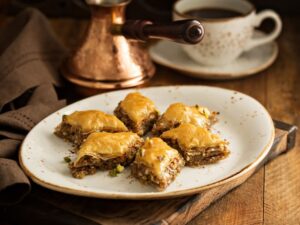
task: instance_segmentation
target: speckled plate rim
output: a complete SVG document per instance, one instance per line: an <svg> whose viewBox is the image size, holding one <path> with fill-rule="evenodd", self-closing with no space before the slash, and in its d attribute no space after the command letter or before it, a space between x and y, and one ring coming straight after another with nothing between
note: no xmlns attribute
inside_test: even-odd
<svg viewBox="0 0 300 225"><path fill-rule="evenodd" d="M45 180L39 178L34 175L26 166L23 162L22 155L23 148L23 144L27 139L27 135L21 144L18 156L21 167L27 176L31 178L33 182L34 182L48 189L68 194L79 196L108 199L140 200L153 199L165 199L186 196L199 193L205 190L226 184L232 181L235 181L242 176L255 169L263 159L267 156L271 149L271 147L275 137L275 130L272 119L269 113L264 106L260 104L257 100L248 95L247 96L260 105L266 114L271 125L271 132L272 134L267 144L263 147L258 156L255 160L247 165L239 171L225 178L207 185L202 186L185 190L168 192L153 192L137 194L124 194L102 193L98 193L89 191L85 191L69 188L55 184L50 183ZM175 86L160 86L154 87L140 88L139 90L143 89L147 89L181 87L203 87L215 89L230 90L230 89L221 88L202 85L179 85ZM110 93L112 92L107 92L101 94L89 97L76 102L69 105L68 106L74 105L87 99L94 98L97 96ZM48 116L49 117L56 113L56 111ZM135 88L133 89L125 89L128 90L138 90ZM240 94L247 95L240 92L235 91ZM117 91L111 91L114 92L119 92Z"/></svg>
<svg viewBox="0 0 300 225"><path fill-rule="evenodd" d="M265 70L266 69L274 63L278 56L279 52L278 44L275 42L271 42L273 43L268 43L272 45L273 52L272 50L272 55L270 55L269 59L262 64L260 66L249 69L242 72L235 72L237 73L231 72L222 72L222 69L220 69L220 72L213 72L204 68L200 69L202 70L190 69L183 68L178 64L172 63L168 61L163 57L159 56L159 53L154 53L154 46L159 43L157 43L154 45L150 47L150 55L153 61L158 64L162 65L180 72L188 76L189 76L200 79L215 80L231 80L249 76L253 75Z"/></svg>

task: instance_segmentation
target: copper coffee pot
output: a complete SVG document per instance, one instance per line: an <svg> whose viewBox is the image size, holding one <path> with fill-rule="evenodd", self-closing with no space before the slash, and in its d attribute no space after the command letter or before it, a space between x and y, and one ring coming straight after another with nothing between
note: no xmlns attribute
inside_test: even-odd
<svg viewBox="0 0 300 225"><path fill-rule="evenodd" d="M155 69L145 48L140 45L139 41L146 41L151 38L158 39L167 39L181 43L188 44L196 44L202 40L204 32L202 25L196 20L186 20L178 21L167 24L154 24L150 21L141 20L129 21L125 21L124 12L126 6L131 0L86 0L91 9L91 20L87 30L77 49L74 50L62 67L62 75L69 81L79 87L91 90L104 90L120 88L124 88L141 85L147 81L153 76Z"/></svg>

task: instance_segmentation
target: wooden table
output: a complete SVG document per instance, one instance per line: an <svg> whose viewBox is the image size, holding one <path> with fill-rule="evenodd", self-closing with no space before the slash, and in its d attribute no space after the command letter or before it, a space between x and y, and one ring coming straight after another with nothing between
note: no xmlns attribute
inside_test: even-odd
<svg viewBox="0 0 300 225"><path fill-rule="evenodd" d="M298 138L295 149L288 153L276 159L266 166L261 169L253 176L241 186L225 196L191 221L190 225L199 224L197 225L216 224L224 225L239 224L247 225L258 224L282 225L286 224L290 225L295 224L300 224L300 139ZM263 104L269 111L274 119L280 120L300 126L300 23L300 17L283 17L284 30L278 41L280 52L279 57L273 66L267 70L251 77L232 81L208 81L200 80L188 77L165 67L157 66L157 72L155 76L148 85L153 86L183 84L195 84L224 87L243 92L255 98ZM73 47L76 43L76 37L85 29L87 22L70 19L51 19L51 23L61 40L69 47Z"/></svg>

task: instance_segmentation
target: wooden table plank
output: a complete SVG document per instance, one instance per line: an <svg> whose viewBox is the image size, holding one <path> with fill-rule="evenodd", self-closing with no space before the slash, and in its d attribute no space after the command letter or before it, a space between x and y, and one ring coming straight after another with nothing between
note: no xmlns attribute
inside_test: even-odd
<svg viewBox="0 0 300 225"><path fill-rule="evenodd" d="M300 126L300 66L299 62L300 54L300 48L299 44L300 38L300 18L288 18L284 20L284 34L279 40L281 53L278 62L273 69L274 73L267 83L268 96L267 107L273 117L289 122L293 123ZM300 224L300 178L299 174L300 168L300 140L298 137L296 148L291 152L275 160L266 166L265 171L265 185L264 220L266 225Z"/></svg>

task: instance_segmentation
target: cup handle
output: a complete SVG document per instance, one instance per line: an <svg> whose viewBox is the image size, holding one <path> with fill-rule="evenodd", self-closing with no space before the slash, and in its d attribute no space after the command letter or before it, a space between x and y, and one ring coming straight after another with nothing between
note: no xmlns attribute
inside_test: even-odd
<svg viewBox="0 0 300 225"><path fill-rule="evenodd" d="M254 26L257 27L262 23L262 21L268 18L273 19L275 23L275 27L273 31L268 35L264 37L260 38L252 38L248 43L245 48L246 51L258 46L259 46L272 41L278 37L282 29L282 22L279 16L275 11L271 10L264 10L257 14L255 19L254 20Z"/></svg>

